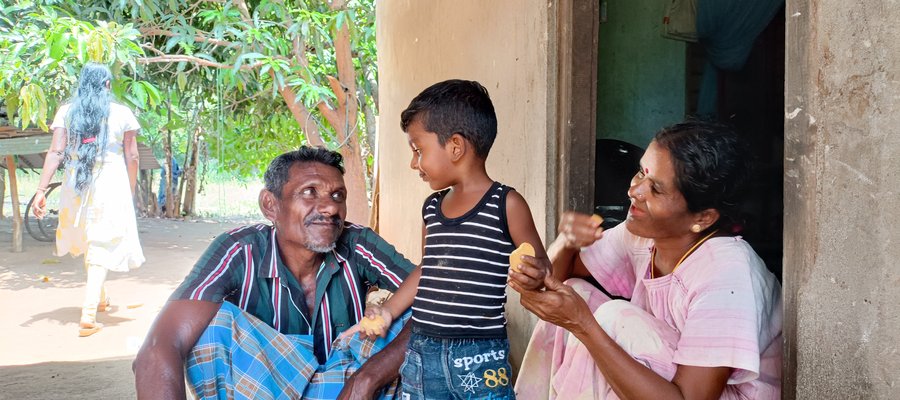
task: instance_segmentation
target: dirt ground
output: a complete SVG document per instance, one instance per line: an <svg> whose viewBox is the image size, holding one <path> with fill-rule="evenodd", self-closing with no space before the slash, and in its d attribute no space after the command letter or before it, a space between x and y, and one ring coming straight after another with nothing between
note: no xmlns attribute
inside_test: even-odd
<svg viewBox="0 0 900 400"><path fill-rule="evenodd" d="M98 320L106 326L102 331L90 337L79 338L77 333L85 276L81 258L53 257L53 244L39 242L25 234L25 253L11 253L11 222L9 218L0 220L0 338L0 399L126 399L135 397L131 362L147 331L167 298L215 236L224 231L253 221L216 222L206 221L194 222L153 219L138 219L141 241L147 262L140 268L127 273L110 273L106 285L112 304L111 311L98 314Z"/></svg>

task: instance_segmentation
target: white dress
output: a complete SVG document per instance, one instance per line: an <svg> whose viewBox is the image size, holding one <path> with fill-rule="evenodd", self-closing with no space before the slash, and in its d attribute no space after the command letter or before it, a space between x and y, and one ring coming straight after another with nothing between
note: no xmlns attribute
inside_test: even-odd
<svg viewBox="0 0 900 400"><path fill-rule="evenodd" d="M101 266L113 271L123 272L138 267L145 261L138 237L134 208L123 151L124 132L141 129L131 109L111 102L108 123L108 141L102 157L98 156L94 167L91 186L80 196L75 190L75 175L73 169L66 167L61 187L59 224L56 234L57 257L68 253L75 257L85 253L85 264ZM50 128L66 127L65 117L69 107L68 104L60 107ZM74 159L78 156L73 154L69 156Z"/></svg>

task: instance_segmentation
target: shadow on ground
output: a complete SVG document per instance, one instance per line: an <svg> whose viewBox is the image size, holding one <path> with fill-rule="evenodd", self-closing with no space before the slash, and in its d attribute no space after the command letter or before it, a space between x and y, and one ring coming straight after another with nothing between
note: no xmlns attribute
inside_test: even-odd
<svg viewBox="0 0 900 400"><path fill-rule="evenodd" d="M52 322L60 325L64 325L79 321L81 314L81 307L63 307L50 311L42 312L31 316L30 319L20 324L21 327L28 327L35 323L42 322ZM103 326L109 328L125 322L132 321L134 318L127 318L112 316L108 314L113 314L118 310L119 306L112 306L109 312L101 313L100 316Z"/></svg>
<svg viewBox="0 0 900 400"><path fill-rule="evenodd" d="M33 398L48 399L127 399L137 397L133 385L133 375L131 369L132 358L128 358L93 360L74 362L50 362L28 365L0 367L0 399L29 399ZM34 379L42 383L40 391L36 392ZM131 385L122 384L131 381Z"/></svg>
<svg viewBox="0 0 900 400"><path fill-rule="evenodd" d="M248 220L240 223L209 221L193 222L152 218L139 218L137 222L140 240L147 260L143 267L124 273L111 272L106 281L133 281L175 287L184 277L186 272L196 261L199 255L217 235L235 227L256 222ZM0 226L0 290L20 291L26 289L82 288L85 280L82 257L74 258L69 255L55 257L55 244L35 240L26 233L23 238L24 253L13 253L9 251L12 240L12 226L10 218L1 218ZM172 265L179 267L173 271Z"/></svg>

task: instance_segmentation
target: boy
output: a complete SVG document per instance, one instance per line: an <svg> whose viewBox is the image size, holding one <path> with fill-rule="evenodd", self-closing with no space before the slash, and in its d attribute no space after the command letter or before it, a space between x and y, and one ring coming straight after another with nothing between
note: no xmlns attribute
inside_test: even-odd
<svg viewBox="0 0 900 400"><path fill-rule="evenodd" d="M423 258L420 266L409 275L395 294L381 308L373 307L366 311L368 318L349 332L365 330L368 335L380 334L412 304L412 334L401 373L404 399L425 399L474 398L513 399L505 313L507 272L510 266L509 255L519 245L527 242L536 249L536 258L530 258L520 265L515 266L528 277L532 289L541 286L550 265L532 218L529 207L522 196L511 188L492 180L487 174L485 162L497 132L497 121L493 105L485 88L475 81L449 80L432 85L415 97L401 116L401 128L406 132L413 155L410 165L435 192L425 200L423 207ZM367 329L379 317L384 320Z"/></svg>

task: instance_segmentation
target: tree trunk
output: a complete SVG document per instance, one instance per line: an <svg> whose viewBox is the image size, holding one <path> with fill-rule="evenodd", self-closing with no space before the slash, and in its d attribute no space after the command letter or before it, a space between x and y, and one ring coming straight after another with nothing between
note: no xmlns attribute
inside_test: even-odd
<svg viewBox="0 0 900 400"><path fill-rule="evenodd" d="M152 182L153 170L147 169L140 171L140 185L142 192L144 204L143 215L146 216L156 216L158 207L156 197L153 189Z"/></svg>
<svg viewBox="0 0 900 400"><path fill-rule="evenodd" d="M194 202L196 191L196 175L199 152L199 138L202 131L199 125L195 130L191 141L192 145L191 150L190 157L186 159L186 167L182 176L182 181L185 185L185 188L182 212L185 215L193 215Z"/></svg>
<svg viewBox="0 0 900 400"><path fill-rule="evenodd" d="M332 113L323 113L334 128L338 138L342 144L339 150L345 161L345 183L348 187L348 214L347 219L360 225L369 225L370 212L367 191L367 176L356 127L358 116L356 73L353 62L348 24L343 24L335 33L334 46L338 75L337 79L329 76L329 84L336 97L336 106ZM343 7L343 1L336 1L331 4L333 8Z"/></svg>
<svg viewBox="0 0 900 400"><path fill-rule="evenodd" d="M344 159L345 172L344 179L348 189L347 210L347 220L360 225L368 225L370 213L368 199L366 189L366 177L358 142L354 141L352 145L349 143L339 149Z"/></svg>
<svg viewBox="0 0 900 400"><path fill-rule="evenodd" d="M165 214L165 218L173 218L175 212L173 204L174 191L172 186L172 180L173 176L172 171L172 162L171 131L167 130L166 140L164 144L165 156L165 167L164 165L166 183L163 190L165 190L166 197L165 198L165 205L166 209Z"/></svg>
<svg viewBox="0 0 900 400"><path fill-rule="evenodd" d="M4 215L5 193L5 177L1 172L0 175L0 218L5 218Z"/></svg>
<svg viewBox="0 0 900 400"><path fill-rule="evenodd" d="M181 209L183 203L184 193L185 184L184 173L186 166L183 166L182 171L181 178L178 183L173 201L173 208L177 210ZM186 147L184 155L184 160L185 164L189 163L190 156L191 152L192 141L188 141L186 144Z"/></svg>

